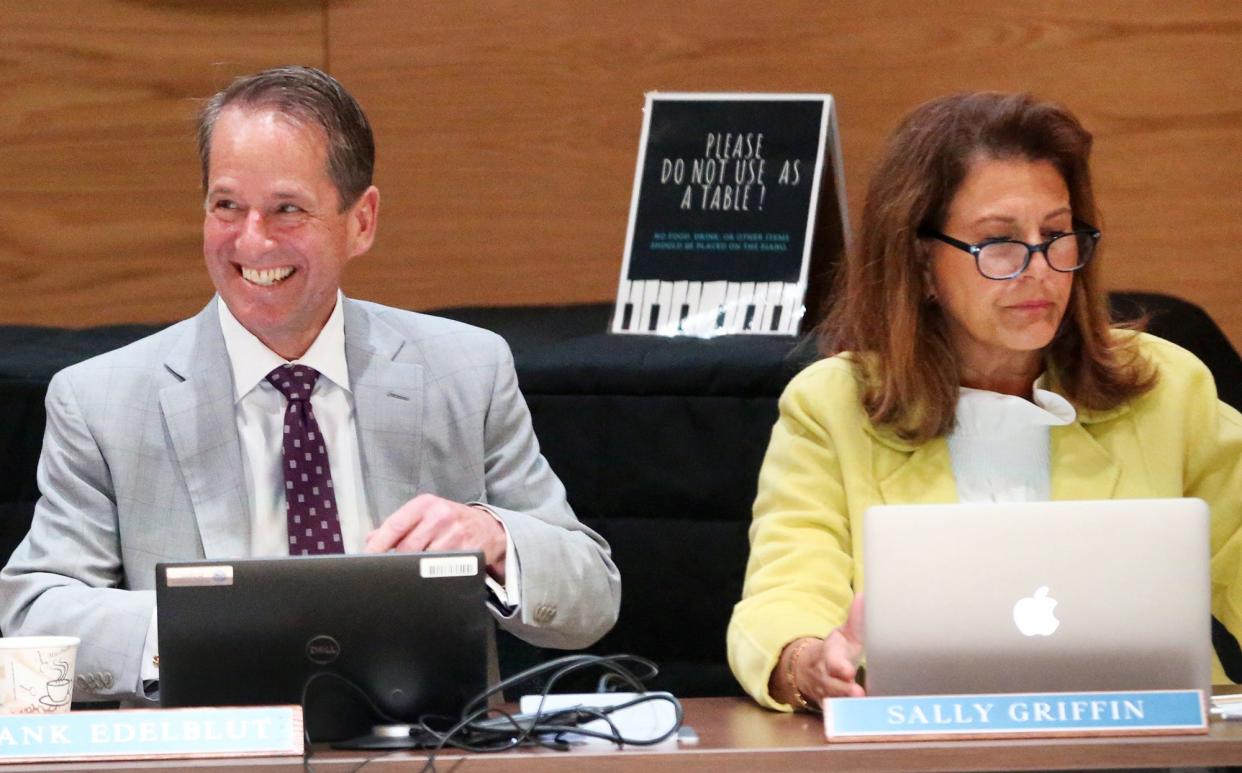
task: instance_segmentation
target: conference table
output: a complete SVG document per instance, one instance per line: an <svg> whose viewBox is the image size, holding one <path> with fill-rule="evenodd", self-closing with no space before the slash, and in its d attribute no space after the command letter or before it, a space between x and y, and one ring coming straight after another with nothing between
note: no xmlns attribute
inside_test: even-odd
<svg viewBox="0 0 1242 773"><path fill-rule="evenodd" d="M833 771L966 771L1144 769L1242 766L1242 721L1213 721L1206 735L1005 740L827 744L820 716L778 714L760 708L744 698L685 698L685 724L699 736L695 745L670 741L656 747L619 749L611 745L584 745L567 752L538 749L524 749L485 755L446 750L437 755L434 770L459 773L473 771L564 773L587 771L652 773L669 770L703 773L723 771ZM304 770L301 758L244 759L74 763L0 766L0 771L103 770L183 771L187 768L240 770L267 773ZM352 772L365 764L364 771L419 771L426 763L426 754L411 752L364 753L315 747L310 761L311 771Z"/></svg>

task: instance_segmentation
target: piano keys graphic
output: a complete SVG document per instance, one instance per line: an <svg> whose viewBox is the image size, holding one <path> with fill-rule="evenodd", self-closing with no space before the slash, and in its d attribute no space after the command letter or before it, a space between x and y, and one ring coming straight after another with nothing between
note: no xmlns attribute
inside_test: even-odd
<svg viewBox="0 0 1242 773"><path fill-rule="evenodd" d="M773 334L796 335L801 317L802 291L797 283L779 282L673 281L640 280L622 282L619 326L623 332L641 332L663 335L709 336L715 334Z"/></svg>
<svg viewBox="0 0 1242 773"><path fill-rule="evenodd" d="M808 276L822 277L844 247L846 217L839 145L832 99L830 95L708 94L652 94L647 95L624 257L612 327L614 333L709 337L726 334L797 335L804 320Z"/></svg>

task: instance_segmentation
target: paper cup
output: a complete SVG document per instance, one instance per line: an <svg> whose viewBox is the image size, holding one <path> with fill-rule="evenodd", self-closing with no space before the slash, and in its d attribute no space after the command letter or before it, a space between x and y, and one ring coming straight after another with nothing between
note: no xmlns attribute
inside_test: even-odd
<svg viewBox="0 0 1242 773"><path fill-rule="evenodd" d="M26 637L0 638L0 713L13 714L51 713L69 711L74 685L76 651L79 644L79 638L64 636L34 636Z"/></svg>

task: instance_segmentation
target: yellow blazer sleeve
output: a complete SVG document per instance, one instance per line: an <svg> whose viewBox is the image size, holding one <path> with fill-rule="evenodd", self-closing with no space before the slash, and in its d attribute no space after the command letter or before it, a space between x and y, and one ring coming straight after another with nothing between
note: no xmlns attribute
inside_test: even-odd
<svg viewBox="0 0 1242 773"><path fill-rule="evenodd" d="M853 561L850 523L840 462L841 447L822 408L837 405L859 405L847 363L830 360L815 364L791 381L779 402L779 414L761 470L750 532L751 547L741 601L735 606L726 637L730 666L744 689L765 707L791 711L791 707L773 701L768 690L768 680L786 643L803 636L824 636L844 621L852 596Z"/></svg>
<svg viewBox="0 0 1242 773"><path fill-rule="evenodd" d="M1212 375L1201 362L1192 358L1192 363L1184 366L1186 425L1186 433L1183 441L1185 457L1185 496L1202 498L1210 505L1212 518L1210 542L1211 548L1212 614L1237 638L1242 641L1242 414L1219 400ZM1172 369L1162 367L1163 375Z"/></svg>
<svg viewBox="0 0 1242 773"><path fill-rule="evenodd" d="M1211 512L1210 548L1211 552L1212 615L1226 627L1232 635L1242 641L1242 414L1219 399L1211 371L1191 353L1173 343L1142 333L1138 337L1142 354L1153 362L1159 379L1152 391L1132 403L1140 439L1136 448L1115 449L1116 453L1165 482L1158 485L1151 495L1199 497L1209 505ZM1214 681L1223 682L1226 676L1217 663L1214 667ZM1180 471L1180 484L1164 477Z"/></svg>

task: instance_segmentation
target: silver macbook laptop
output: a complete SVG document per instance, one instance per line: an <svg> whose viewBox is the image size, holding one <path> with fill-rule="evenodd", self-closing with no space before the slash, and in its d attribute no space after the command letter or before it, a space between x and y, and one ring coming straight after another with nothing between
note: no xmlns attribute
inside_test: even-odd
<svg viewBox="0 0 1242 773"><path fill-rule="evenodd" d="M864 617L867 694L888 695L1210 688L1212 653L1210 627L1209 510L1198 498L1057 502L889 506L871 507L864 515Z"/></svg>
<svg viewBox="0 0 1242 773"><path fill-rule="evenodd" d="M338 740L366 734L372 725L392 721L414 723L427 714L454 716L486 686L488 638L493 624L485 606L484 564L480 552L291 557L159 564L157 568L157 606L160 661L160 702L164 707L305 703L305 724L311 740Z"/></svg>

